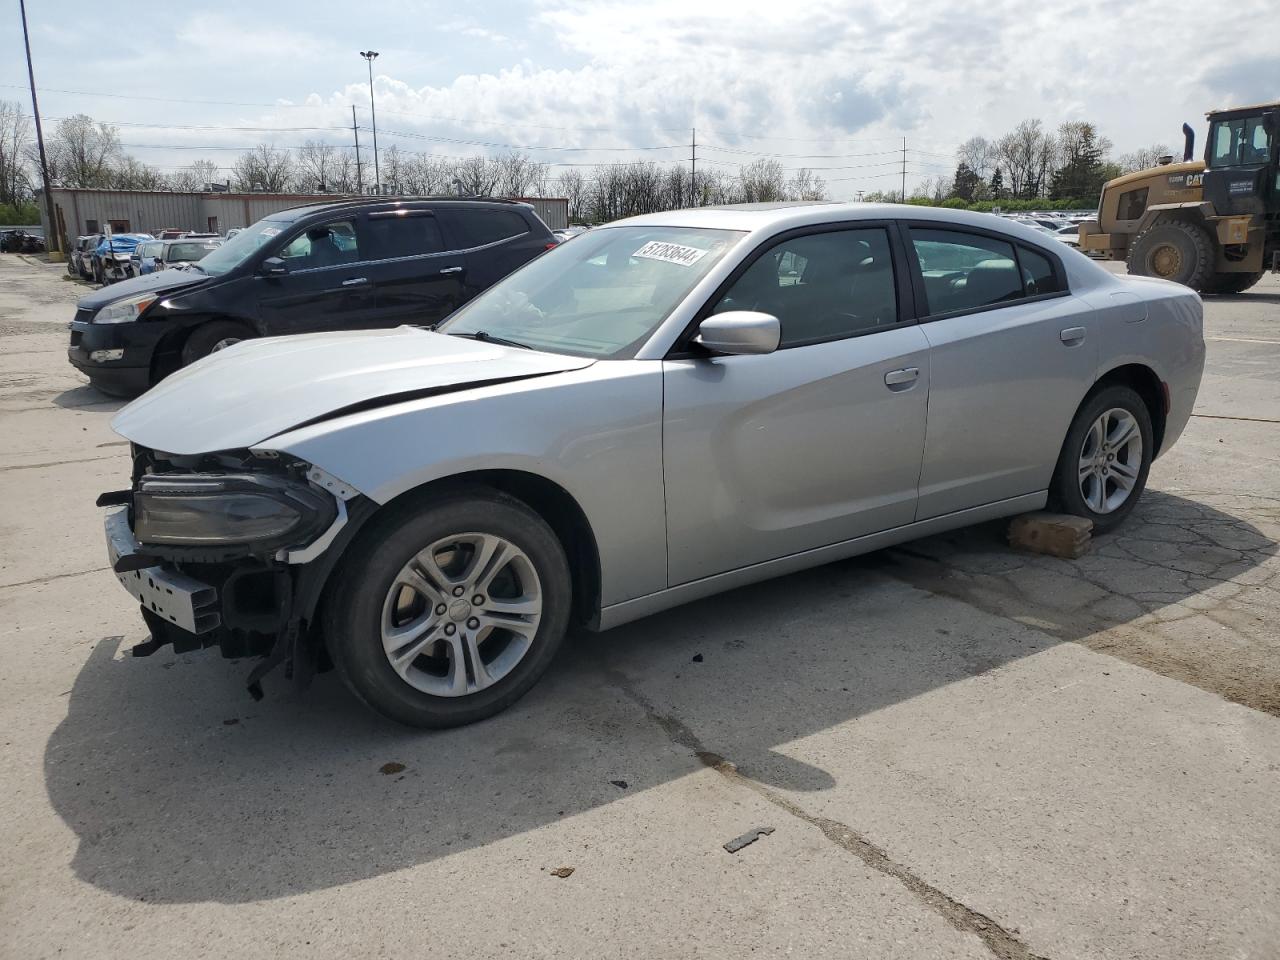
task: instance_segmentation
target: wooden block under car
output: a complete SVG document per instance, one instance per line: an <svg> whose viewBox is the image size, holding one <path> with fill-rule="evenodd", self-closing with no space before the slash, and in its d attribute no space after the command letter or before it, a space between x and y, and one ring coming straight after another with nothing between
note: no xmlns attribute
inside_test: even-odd
<svg viewBox="0 0 1280 960"><path fill-rule="evenodd" d="M1042 512L1036 512L1018 516L1011 521L1008 530L1008 542L1013 547L1068 559L1078 558L1089 550L1093 525L1091 520L1075 516Z"/></svg>

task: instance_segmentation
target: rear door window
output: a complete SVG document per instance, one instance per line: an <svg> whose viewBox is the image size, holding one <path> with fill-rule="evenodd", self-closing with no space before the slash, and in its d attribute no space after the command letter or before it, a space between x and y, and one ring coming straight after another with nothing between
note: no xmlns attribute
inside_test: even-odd
<svg viewBox="0 0 1280 960"><path fill-rule="evenodd" d="M389 259L428 255L442 252L446 249L436 217L428 212L406 211L390 215L382 214L370 215L366 227L366 237L371 253L369 259Z"/></svg>
<svg viewBox="0 0 1280 960"><path fill-rule="evenodd" d="M513 211L484 209L455 209L447 212L454 247L458 249L469 249L503 241L529 232L529 226L523 217Z"/></svg>
<svg viewBox="0 0 1280 960"><path fill-rule="evenodd" d="M911 227L910 235L923 280L929 316L990 306L1023 298L1024 292L1012 244L985 236L955 231Z"/></svg>

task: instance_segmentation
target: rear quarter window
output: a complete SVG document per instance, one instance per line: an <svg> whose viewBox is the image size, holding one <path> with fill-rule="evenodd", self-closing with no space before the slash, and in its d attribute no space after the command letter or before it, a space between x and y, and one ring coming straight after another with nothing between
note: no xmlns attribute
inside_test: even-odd
<svg viewBox="0 0 1280 960"><path fill-rule="evenodd" d="M450 211L451 230L456 247L465 249L487 245L528 233L531 228L521 215L513 211L480 209Z"/></svg>

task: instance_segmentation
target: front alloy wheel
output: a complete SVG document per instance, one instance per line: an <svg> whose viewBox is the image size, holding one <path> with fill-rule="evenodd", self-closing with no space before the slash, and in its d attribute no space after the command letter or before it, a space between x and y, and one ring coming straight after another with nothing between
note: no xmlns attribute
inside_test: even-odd
<svg viewBox="0 0 1280 960"><path fill-rule="evenodd" d="M323 626L325 641L337 671L355 695L381 715L415 727L449 727L473 722L502 711L529 690L550 664L562 642L569 620L573 589L564 547L549 525L525 503L491 488L474 485L431 491L384 510L362 531L327 584Z"/></svg>
<svg viewBox="0 0 1280 960"><path fill-rule="evenodd" d="M527 555L510 541L491 534L473 532L443 538L414 556L399 572L382 605L382 645L391 666L412 687L433 696L460 697L483 690L507 677L528 653L542 617L542 588L537 572Z"/></svg>

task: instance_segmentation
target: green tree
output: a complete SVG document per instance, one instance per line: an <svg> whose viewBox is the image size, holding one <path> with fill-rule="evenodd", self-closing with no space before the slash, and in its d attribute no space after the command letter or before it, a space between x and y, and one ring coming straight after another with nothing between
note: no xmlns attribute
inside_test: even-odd
<svg viewBox="0 0 1280 960"><path fill-rule="evenodd" d="M964 161L960 161L956 169L952 185L951 196L969 202L973 201L980 190L982 183L980 176Z"/></svg>
<svg viewBox="0 0 1280 960"><path fill-rule="evenodd" d="M1061 165L1053 175L1050 194L1054 198L1082 198L1098 196L1106 178L1103 161L1105 153L1111 144L1104 139L1099 139L1094 125L1084 122L1069 122L1061 125L1058 139L1061 152Z"/></svg>
<svg viewBox="0 0 1280 960"><path fill-rule="evenodd" d="M996 167L990 182L990 193L993 199L999 200L1004 198L1005 194L1003 175L1000 167Z"/></svg>

